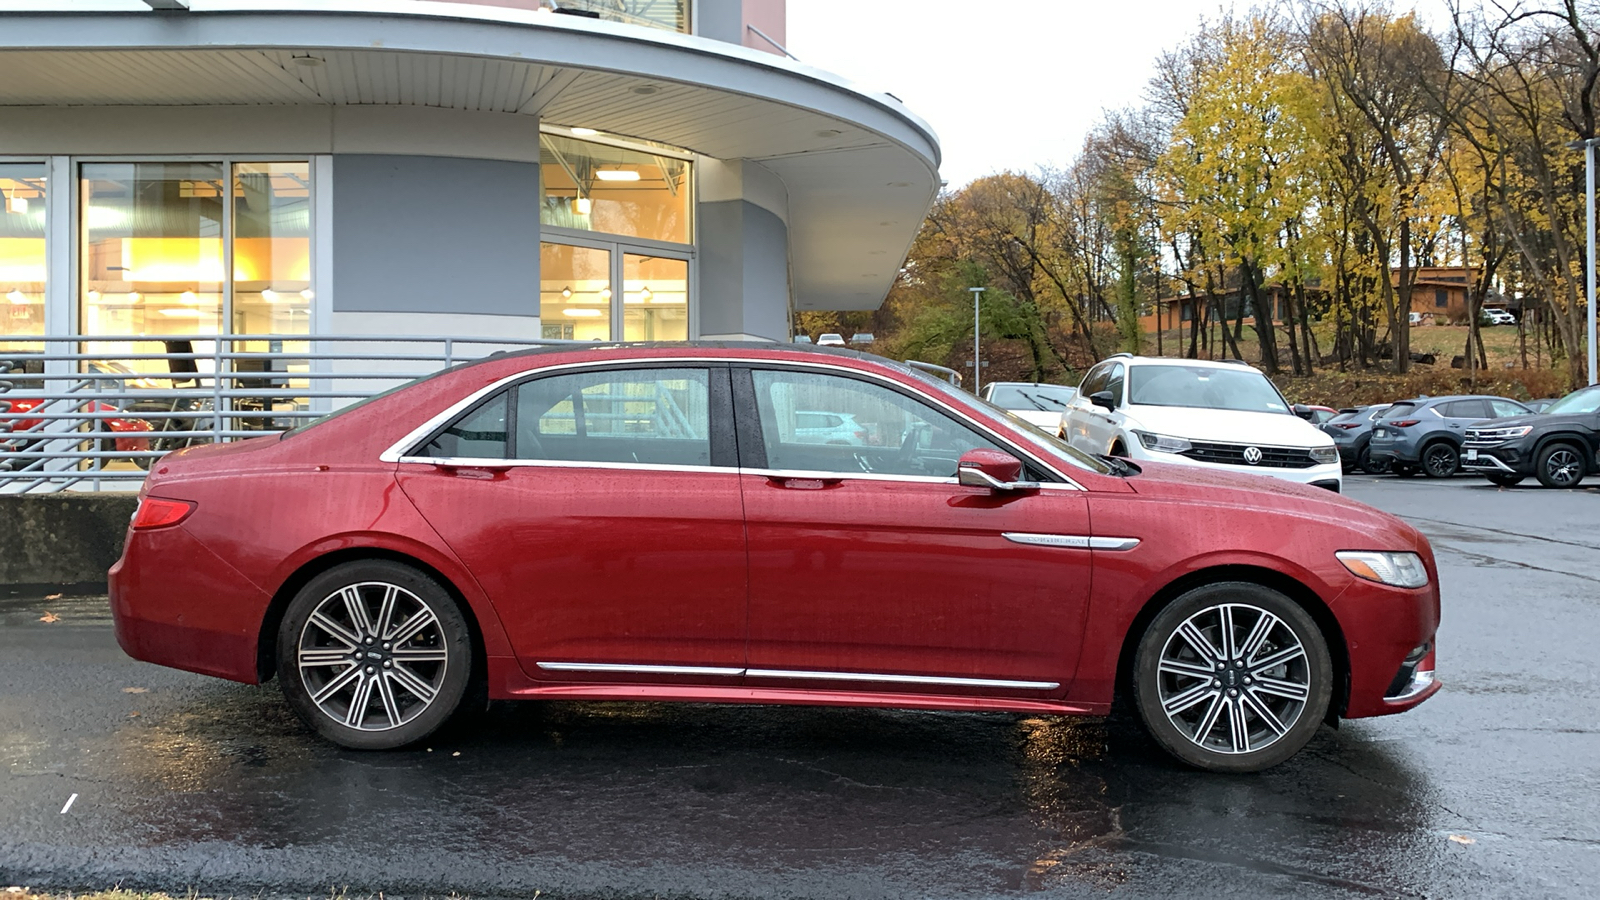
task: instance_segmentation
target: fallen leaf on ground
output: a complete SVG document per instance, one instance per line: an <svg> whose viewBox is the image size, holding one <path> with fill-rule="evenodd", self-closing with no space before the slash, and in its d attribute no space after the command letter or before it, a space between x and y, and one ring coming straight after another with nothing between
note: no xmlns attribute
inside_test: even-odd
<svg viewBox="0 0 1600 900"><path fill-rule="evenodd" d="M63 596L60 592L55 594L48 595L43 599L48 600L52 600L59 599Z"/></svg>
<svg viewBox="0 0 1600 900"><path fill-rule="evenodd" d="M1467 836L1453 834L1449 836L1449 840L1460 844L1469 845L1476 843L1475 839Z"/></svg>
<svg viewBox="0 0 1600 900"><path fill-rule="evenodd" d="M122 692L130 694L139 694L146 693L148 689L143 687L126 687L122 689Z"/></svg>
<svg viewBox="0 0 1600 900"><path fill-rule="evenodd" d="M60 617L51 612L46 611L44 616L40 617L39 621L47 623L54 623L60 621Z"/></svg>
<svg viewBox="0 0 1600 900"><path fill-rule="evenodd" d="M134 711L129 714L129 717L138 717L142 714L138 711Z"/></svg>

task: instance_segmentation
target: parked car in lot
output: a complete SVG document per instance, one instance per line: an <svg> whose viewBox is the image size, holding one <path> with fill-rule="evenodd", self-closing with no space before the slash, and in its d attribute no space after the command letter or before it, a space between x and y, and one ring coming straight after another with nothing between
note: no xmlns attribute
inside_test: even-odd
<svg viewBox="0 0 1600 900"><path fill-rule="evenodd" d="M1479 422L1465 430L1463 466L1502 486L1512 486L1531 475L1547 488L1575 488L1587 474L1600 474L1600 386L1591 386L1571 393L1546 409L1543 414L1516 416Z"/></svg>
<svg viewBox="0 0 1600 900"><path fill-rule="evenodd" d="M1489 326L1502 325L1514 325L1518 322L1515 315L1504 309L1490 308L1484 308L1481 313L1480 324Z"/></svg>
<svg viewBox="0 0 1600 900"><path fill-rule="evenodd" d="M852 414L821 411L809 411L801 410L794 413L795 421L794 430L795 440L808 443L861 446L867 443L868 433Z"/></svg>
<svg viewBox="0 0 1600 900"><path fill-rule="evenodd" d="M1308 405L1296 404L1292 408L1296 415L1316 426L1321 426L1338 415L1339 411L1333 408L1319 405Z"/></svg>
<svg viewBox="0 0 1600 900"><path fill-rule="evenodd" d="M1524 404L1535 413L1542 413L1552 405L1562 398L1540 398L1528 401Z"/></svg>
<svg viewBox="0 0 1600 900"><path fill-rule="evenodd" d="M1055 434L1060 432L1062 415L1078 392L1075 387L1060 385L1035 383L991 382L981 389L980 398L1013 414L1048 433Z"/></svg>
<svg viewBox="0 0 1600 900"><path fill-rule="evenodd" d="M1387 463L1391 473L1400 477L1408 477L1420 471L1433 478L1447 478L1459 472L1462 447L1466 428L1473 423L1487 419L1532 414L1526 406L1508 398L1476 395L1453 395L1448 396L1407 400L1392 404L1374 428L1369 450L1371 459L1378 464Z"/></svg>
<svg viewBox="0 0 1600 900"><path fill-rule="evenodd" d="M816 342L818 346L825 346L842 347L846 346L846 342L842 334L836 333L824 333L819 336Z"/></svg>
<svg viewBox="0 0 1600 900"><path fill-rule="evenodd" d="M1062 435L1071 445L1087 453L1254 473L1340 491L1343 472L1332 439L1295 414L1271 381L1257 369L1242 363L1139 357L1118 353L1090 369L1062 421Z"/></svg>
<svg viewBox="0 0 1600 900"><path fill-rule="evenodd" d="M1336 416L1319 427L1332 438L1346 470L1357 469L1367 474L1380 474L1387 470L1387 464L1373 460L1370 453L1370 444L1375 423L1389 407L1388 403L1343 410Z"/></svg>
<svg viewBox="0 0 1600 900"><path fill-rule="evenodd" d="M279 677L289 704L316 732L346 747L381 750L417 742L439 728L469 699L686 700L1105 715L1122 685L1156 742L1189 765L1222 772L1256 771L1292 756L1326 720L1400 713L1432 696L1440 592L1429 541L1402 520L1326 491L1213 469L1103 459L1079 452L939 380L874 356L775 345L547 347L458 366L280 435L175 450L153 468L109 582L119 644L137 659L249 683ZM793 409L845 409L886 438L881 446L842 447L799 440Z"/></svg>

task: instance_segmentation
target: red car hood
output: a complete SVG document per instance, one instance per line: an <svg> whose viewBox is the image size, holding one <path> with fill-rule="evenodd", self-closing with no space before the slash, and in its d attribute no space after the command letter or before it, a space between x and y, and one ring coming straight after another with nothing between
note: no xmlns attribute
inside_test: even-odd
<svg viewBox="0 0 1600 900"><path fill-rule="evenodd" d="M1421 533L1398 518L1338 493L1269 476L1222 471L1194 466L1140 462L1141 473L1125 481L1135 492L1144 497L1192 502L1202 494L1206 502L1245 509L1287 512L1299 517L1318 519L1376 535L1388 534L1403 538L1408 544L1423 541Z"/></svg>

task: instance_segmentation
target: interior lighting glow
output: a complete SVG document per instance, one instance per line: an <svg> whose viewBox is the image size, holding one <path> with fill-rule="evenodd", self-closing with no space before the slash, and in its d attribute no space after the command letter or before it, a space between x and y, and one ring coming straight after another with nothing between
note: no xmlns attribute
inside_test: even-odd
<svg viewBox="0 0 1600 900"><path fill-rule="evenodd" d="M302 290L299 292L301 297L308 302L314 299L314 292L308 288Z"/></svg>
<svg viewBox="0 0 1600 900"><path fill-rule="evenodd" d="M12 305L25 305L28 301L27 297L18 289L13 289L5 295Z"/></svg>
<svg viewBox="0 0 1600 900"><path fill-rule="evenodd" d="M189 305L198 305L200 301L197 295L191 290L185 290L180 295L180 302Z"/></svg>
<svg viewBox="0 0 1600 900"><path fill-rule="evenodd" d="M601 181L614 182L638 182L641 177L639 171L628 169L602 169L594 171L595 177Z"/></svg>
<svg viewBox="0 0 1600 900"><path fill-rule="evenodd" d="M276 303L280 301L280 295L274 290L270 288L261 291L261 296L264 301L268 303Z"/></svg>
<svg viewBox="0 0 1600 900"><path fill-rule="evenodd" d="M574 212L579 215L590 215L592 212L592 199L585 197L576 197L573 203Z"/></svg>
<svg viewBox="0 0 1600 900"><path fill-rule="evenodd" d="M136 303L142 300L142 294L137 291L132 291L127 294L127 301L131 303Z"/></svg>
<svg viewBox="0 0 1600 900"><path fill-rule="evenodd" d="M604 315L604 311L600 309L577 307L568 307L563 310L564 314L570 317L581 318L585 318L600 317Z"/></svg>
<svg viewBox="0 0 1600 900"><path fill-rule="evenodd" d="M608 287L606 288L602 288L599 292L599 296L608 301L612 296L612 290Z"/></svg>
<svg viewBox="0 0 1600 900"><path fill-rule="evenodd" d="M206 314L197 309L187 308L167 308L159 311L163 316L175 318L199 319L205 317Z"/></svg>
<svg viewBox="0 0 1600 900"><path fill-rule="evenodd" d="M652 291L646 286L640 290L640 295L644 300L649 301L654 296Z"/></svg>
<svg viewBox="0 0 1600 900"><path fill-rule="evenodd" d="M29 202L28 198L15 196L13 192L13 195L7 198L5 204L5 210L7 213L20 214L24 214L28 212L29 208Z"/></svg>
<svg viewBox="0 0 1600 900"><path fill-rule="evenodd" d="M569 130L573 135L581 137L594 136L599 134L598 130L592 128L582 127L574 127Z"/></svg>
<svg viewBox="0 0 1600 900"><path fill-rule="evenodd" d="M564 287L560 292L563 298L571 298L573 294L572 288L568 287Z"/></svg>
<svg viewBox="0 0 1600 900"><path fill-rule="evenodd" d="M91 289L86 293L86 297L92 302L99 302L102 296L101 292L95 289Z"/></svg>

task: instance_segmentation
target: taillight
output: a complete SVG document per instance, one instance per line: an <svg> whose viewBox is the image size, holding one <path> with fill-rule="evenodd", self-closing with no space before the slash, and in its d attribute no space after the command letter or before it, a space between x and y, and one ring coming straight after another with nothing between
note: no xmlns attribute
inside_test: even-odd
<svg viewBox="0 0 1600 900"><path fill-rule="evenodd" d="M1402 420L1393 420L1387 424L1398 427L1409 427L1419 423L1420 420L1416 419L1406 419Z"/></svg>
<svg viewBox="0 0 1600 900"><path fill-rule="evenodd" d="M1334 423L1337 427L1348 430L1361 427L1361 423Z"/></svg>
<svg viewBox="0 0 1600 900"><path fill-rule="evenodd" d="M188 501L166 499L146 496L141 500L132 521L132 528L136 530L151 529L176 525L189 516L196 507L195 503Z"/></svg>

